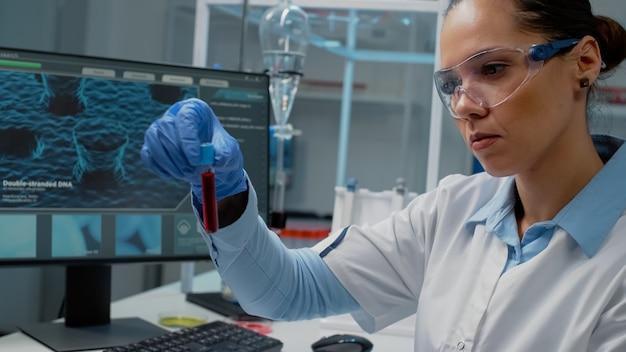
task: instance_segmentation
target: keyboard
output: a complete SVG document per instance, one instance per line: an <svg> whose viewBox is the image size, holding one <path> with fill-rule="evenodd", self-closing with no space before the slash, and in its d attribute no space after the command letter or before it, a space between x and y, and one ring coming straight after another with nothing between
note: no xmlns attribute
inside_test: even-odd
<svg viewBox="0 0 626 352"><path fill-rule="evenodd" d="M280 352L284 344L280 340L261 334L234 324L220 321L214 321L195 327L185 328L180 330L166 333L162 335L137 342L105 349L103 352L218 352Z"/></svg>

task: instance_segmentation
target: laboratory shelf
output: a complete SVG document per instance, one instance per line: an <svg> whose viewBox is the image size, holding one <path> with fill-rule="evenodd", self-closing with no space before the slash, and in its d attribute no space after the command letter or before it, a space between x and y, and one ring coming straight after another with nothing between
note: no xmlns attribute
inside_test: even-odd
<svg viewBox="0 0 626 352"><path fill-rule="evenodd" d="M417 52L413 53L409 52L387 51L377 50L351 49L343 46L329 45L325 39L312 36L310 43L348 60L359 61L381 62L392 63L425 64L434 64L434 53L427 53Z"/></svg>
<svg viewBox="0 0 626 352"><path fill-rule="evenodd" d="M360 61L417 64L434 64L435 54L426 52L405 52L395 51L375 50L353 49L345 46L336 40L330 40L314 33L309 34L309 44L325 50L347 60ZM243 18L244 14L243 9L239 6L220 5L215 7L223 12L237 18ZM258 11L251 11L245 14L248 22L258 25L262 12ZM347 23L350 19L342 19Z"/></svg>
<svg viewBox="0 0 626 352"><path fill-rule="evenodd" d="M379 104L402 105L406 103L406 99L399 97L392 97L381 95L367 95L353 94L351 100L353 103L368 104ZM309 91L305 89L299 89L297 93L297 99L315 100L334 101L340 102L342 99L342 92L332 93L327 93L316 91Z"/></svg>

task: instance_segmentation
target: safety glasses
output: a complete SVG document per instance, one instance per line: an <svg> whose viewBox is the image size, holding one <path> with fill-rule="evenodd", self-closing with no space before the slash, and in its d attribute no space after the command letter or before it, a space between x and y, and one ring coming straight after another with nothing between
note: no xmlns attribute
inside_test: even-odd
<svg viewBox="0 0 626 352"><path fill-rule="evenodd" d="M556 55L560 50L577 44L580 39L568 39L542 44L532 45L528 51L518 48L499 47L479 52L454 67L437 71L434 74L435 87L443 103L455 118L460 118L456 111L459 102L463 96L480 106L486 108L493 108L503 103L515 94L541 70L544 61Z"/></svg>

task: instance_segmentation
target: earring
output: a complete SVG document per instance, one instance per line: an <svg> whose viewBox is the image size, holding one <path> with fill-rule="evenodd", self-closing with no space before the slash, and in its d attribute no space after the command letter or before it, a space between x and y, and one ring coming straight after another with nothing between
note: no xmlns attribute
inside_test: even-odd
<svg viewBox="0 0 626 352"><path fill-rule="evenodd" d="M589 79L588 78L584 78L580 80L580 86L581 88L585 88L589 87L590 83Z"/></svg>

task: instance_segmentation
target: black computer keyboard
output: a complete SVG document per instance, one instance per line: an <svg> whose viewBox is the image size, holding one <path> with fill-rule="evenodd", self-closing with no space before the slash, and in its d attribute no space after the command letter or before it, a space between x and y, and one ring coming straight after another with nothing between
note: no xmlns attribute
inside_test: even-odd
<svg viewBox="0 0 626 352"><path fill-rule="evenodd" d="M162 351L175 352L279 352L284 344L279 340L230 323L219 321L215 321L196 327L186 328L159 336L126 345L106 349L102 352L158 352Z"/></svg>

